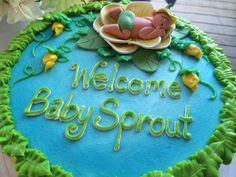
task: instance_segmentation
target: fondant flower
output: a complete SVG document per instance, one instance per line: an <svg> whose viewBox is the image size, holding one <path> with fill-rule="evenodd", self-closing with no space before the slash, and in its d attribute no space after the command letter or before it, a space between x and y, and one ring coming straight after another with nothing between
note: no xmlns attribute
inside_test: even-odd
<svg viewBox="0 0 236 177"><path fill-rule="evenodd" d="M195 73L191 72L187 72L189 73L184 73L181 77L182 80L185 85L193 91L196 91L199 81L199 78Z"/></svg>
<svg viewBox="0 0 236 177"><path fill-rule="evenodd" d="M0 3L0 19L1 21L1 17L5 16L7 13L7 21L10 25L11 24L15 23L19 21L31 20L36 18L40 16L41 12L39 8L39 3L31 0L1 0Z"/></svg>
<svg viewBox="0 0 236 177"><path fill-rule="evenodd" d="M184 52L186 52L184 53L190 56L197 57L195 58L200 59L201 58L203 54L200 48L199 47L192 44L190 44L185 50Z"/></svg>
<svg viewBox="0 0 236 177"><path fill-rule="evenodd" d="M46 72L54 66L58 58L58 56L54 53L48 53L43 57L44 71Z"/></svg>
<svg viewBox="0 0 236 177"><path fill-rule="evenodd" d="M119 4L110 4L106 6L102 9L99 17L94 21L93 26L94 28L100 35L113 49L119 53L124 54L129 54L134 52L140 47L148 49L162 49L167 47L171 44L171 40L170 33L174 30L176 18L171 14L169 10L162 8L157 10L153 7L151 3L147 2L133 2L123 6ZM146 21L149 25L141 29L137 26L144 21ZM108 26L110 27L111 33L108 33ZM140 18L145 19L140 21L139 22ZM115 35L110 34L114 33ZM143 30L142 32L139 30ZM116 31L118 31L116 35Z"/></svg>
<svg viewBox="0 0 236 177"><path fill-rule="evenodd" d="M56 63L56 62L63 63L68 61L67 56L66 58L64 54L71 51L69 47L64 45L63 45L59 47L49 46L44 46L48 51L48 52L43 58L44 70L46 73L49 69L53 68Z"/></svg>
<svg viewBox="0 0 236 177"><path fill-rule="evenodd" d="M63 30L65 27L62 23L58 22L54 22L51 28L54 32L55 36L56 36L60 35L63 31Z"/></svg>

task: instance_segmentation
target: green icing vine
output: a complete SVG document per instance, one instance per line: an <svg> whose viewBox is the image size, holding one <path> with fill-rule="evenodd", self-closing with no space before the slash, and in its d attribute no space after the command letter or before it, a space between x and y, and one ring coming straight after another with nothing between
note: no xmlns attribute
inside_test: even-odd
<svg viewBox="0 0 236 177"><path fill-rule="evenodd" d="M219 125L215 130L210 138L209 137L208 145L191 156L187 161L183 161L170 168L165 172L156 171L147 173L142 177L151 177L155 176L160 177L212 177L218 176L218 169L221 163L231 163L232 155L236 148L235 141L236 127L235 122L236 118L234 109L230 110L231 107L235 108L235 92L236 78L230 66L229 59L225 56L223 51L213 40L206 36L204 32L193 26L186 20L178 18L176 25L178 29L190 28L189 36L194 40L201 43L204 51L212 64L216 67L214 71L215 76L224 87L221 97L227 107L224 107L221 112L221 119L224 123ZM56 20L55 15L58 13L50 13L45 15L43 20L39 20L32 22L16 37L12 40L6 51L0 53L0 90L1 94L6 95L0 101L0 134L1 140L8 137L8 133L13 130L14 125L9 104L9 87L5 84L9 81L11 73L11 67L13 67L18 60L21 53L28 44L34 39L36 34L48 28ZM19 174L27 177L36 176L49 176L72 177L70 173L64 171L59 167L51 166L45 156L37 150L27 148L25 151L24 156L16 156L16 167ZM68 9L63 13L69 16L74 16L91 11L97 12L105 5L111 3L106 1L96 2L98 1L83 5L77 5ZM6 145L11 142L7 141L3 141Z"/></svg>
<svg viewBox="0 0 236 177"><path fill-rule="evenodd" d="M11 85L12 88L16 83L17 83L24 80L29 78L35 76L42 74L44 72L46 72L54 66L56 62L63 63L68 61L68 58L63 54L66 53L71 52L71 48L65 45L62 45L57 48L58 47L48 46L44 46L48 51L48 53L44 56L42 60L43 60L44 68L38 71L35 70L34 66L29 65L25 66L24 70L23 71L26 76L25 76L14 81Z"/></svg>
<svg viewBox="0 0 236 177"><path fill-rule="evenodd" d="M169 67L170 68L168 68L170 72L175 72L177 68L178 65L180 69L182 69L182 65L179 61L175 60L174 61L171 57L172 54L169 49L165 49L161 51L157 51L156 54L157 58L161 61L164 60L168 60L170 62Z"/></svg>

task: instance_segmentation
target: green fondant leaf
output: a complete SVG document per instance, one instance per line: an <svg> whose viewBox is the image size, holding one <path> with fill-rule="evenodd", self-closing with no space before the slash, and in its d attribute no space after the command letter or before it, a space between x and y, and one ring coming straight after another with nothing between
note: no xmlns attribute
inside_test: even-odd
<svg viewBox="0 0 236 177"><path fill-rule="evenodd" d="M88 26L84 26L79 28L78 29L75 33L74 33L72 37L77 40L78 40L82 37L80 36L84 36L88 34L90 28Z"/></svg>
<svg viewBox="0 0 236 177"><path fill-rule="evenodd" d="M27 149L25 153L25 156L21 157L17 157L15 164L16 164L16 169L19 173L21 175L29 177L33 177L37 176L38 177L51 176L52 174L50 170L50 165L48 160L43 153L35 149Z"/></svg>
<svg viewBox="0 0 236 177"><path fill-rule="evenodd" d="M73 175L71 173L64 170L63 170L61 166L51 166L51 170L52 174L53 177L73 177Z"/></svg>
<svg viewBox="0 0 236 177"><path fill-rule="evenodd" d="M116 60L119 61L127 61L125 62L130 61L134 58L133 57L132 55L123 55L117 54L116 56Z"/></svg>
<svg viewBox="0 0 236 177"><path fill-rule="evenodd" d="M103 57L112 57L116 55L116 53L112 48L108 47L101 47L103 48L99 48L97 51L98 54Z"/></svg>
<svg viewBox="0 0 236 177"><path fill-rule="evenodd" d="M205 168L204 166L199 164L195 161L191 161L190 160L186 161L183 161L176 164L173 168L170 168L166 171L171 174L175 177L180 177L184 176L189 177L204 177L204 173L202 172L206 169Z"/></svg>
<svg viewBox="0 0 236 177"><path fill-rule="evenodd" d="M224 123L219 125L211 136L208 141L208 143L212 148L223 160L224 164L228 164L232 161L233 155L236 151L236 137L235 122L231 121L228 121Z"/></svg>
<svg viewBox="0 0 236 177"><path fill-rule="evenodd" d="M107 46L107 44L100 36L97 32L92 29L91 29L86 36L81 37L77 42L77 45L82 48L84 49L95 50L105 46Z"/></svg>
<svg viewBox="0 0 236 177"><path fill-rule="evenodd" d="M163 171L152 171L154 172L149 172L142 176L143 177L175 177L173 175L166 173L161 172Z"/></svg>
<svg viewBox="0 0 236 177"><path fill-rule="evenodd" d="M92 24L95 19L96 19L96 17L93 12L90 11L89 13L85 14L82 15L82 16L88 23Z"/></svg>
<svg viewBox="0 0 236 177"><path fill-rule="evenodd" d="M10 156L23 156L25 154L27 143L28 145L28 140L21 135L21 134L14 130L12 130L8 132L8 133L4 138L0 138L0 142L2 145L2 149L4 153Z"/></svg>
<svg viewBox="0 0 236 177"><path fill-rule="evenodd" d="M140 69L147 72L153 72L157 70L159 63L159 62L156 56L156 51L152 50L145 49L139 48L133 55L133 60L132 60L135 65Z"/></svg>
<svg viewBox="0 0 236 177"><path fill-rule="evenodd" d="M192 42L188 41L180 40L174 37L172 37L172 39L170 47L177 50L184 51L188 46L192 44Z"/></svg>
<svg viewBox="0 0 236 177"><path fill-rule="evenodd" d="M186 37L186 35L187 37L190 31L190 29L189 28L177 29L179 28L175 29L172 33L171 36L175 37L177 39L182 39Z"/></svg>

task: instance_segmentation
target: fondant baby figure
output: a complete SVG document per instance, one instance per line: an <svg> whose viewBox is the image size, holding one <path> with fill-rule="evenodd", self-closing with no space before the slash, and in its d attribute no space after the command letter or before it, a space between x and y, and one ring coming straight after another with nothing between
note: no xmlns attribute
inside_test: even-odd
<svg viewBox="0 0 236 177"><path fill-rule="evenodd" d="M125 10L125 11L120 7L114 7L108 11L108 16L112 19L118 23L114 24L108 24L104 26L104 31L109 34L119 39L126 40L130 38L134 39L138 39L149 40L159 37L164 37L171 24L171 19L169 15L167 13L163 12L153 12L152 17L136 17L134 13L131 11Z"/></svg>

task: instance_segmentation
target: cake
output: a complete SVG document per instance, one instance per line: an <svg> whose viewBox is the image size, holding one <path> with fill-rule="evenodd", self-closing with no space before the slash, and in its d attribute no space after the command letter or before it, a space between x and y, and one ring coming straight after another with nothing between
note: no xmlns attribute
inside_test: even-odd
<svg viewBox="0 0 236 177"><path fill-rule="evenodd" d="M75 176L90 177L217 177L219 166L223 164L229 164L236 149L236 81L228 59L221 48L202 31L183 18L177 17L167 8L155 8L148 2L139 2L113 3L104 1L73 6L65 11L44 14L42 19L31 22L22 32L11 41L7 50L0 53L0 143L2 147L2 151L13 159L19 176L30 177L70 177Z"/></svg>

